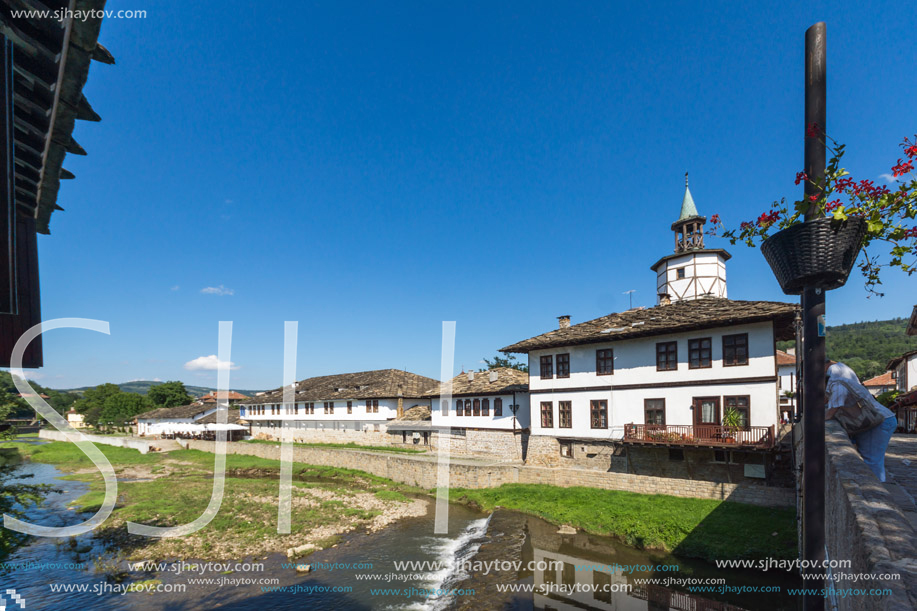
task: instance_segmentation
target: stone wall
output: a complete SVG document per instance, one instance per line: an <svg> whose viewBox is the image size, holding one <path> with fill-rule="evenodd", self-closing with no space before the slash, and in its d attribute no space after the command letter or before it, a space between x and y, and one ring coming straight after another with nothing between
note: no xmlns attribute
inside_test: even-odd
<svg viewBox="0 0 917 611"><path fill-rule="evenodd" d="M465 488L488 488L510 483L546 484L563 487L581 486L641 493L724 500L767 506L792 506L795 497L792 489L771 487L762 485L712 482L611 472L579 468L556 468L482 462L454 457L450 462L450 486ZM436 486L437 470L437 458L435 454L413 455L402 455L387 453L297 446L293 451L293 461L301 463L355 469L426 489L432 489ZM227 452L279 460L280 445L243 443L228 443ZM191 440L186 447L212 453L215 442Z"/></svg>
<svg viewBox="0 0 917 611"><path fill-rule="evenodd" d="M385 431L385 425L377 425L380 430L359 430L291 428L287 429L291 440L302 443L352 443L365 446L384 446L389 445L389 436ZM279 439L282 429L280 427L260 426L252 423L251 434L255 439Z"/></svg>
<svg viewBox="0 0 917 611"><path fill-rule="evenodd" d="M838 611L881 610L911 610L917 608L917 560L914 553L917 533L892 498L889 492L866 465L844 431L836 421L826 421L826 491L825 504L826 544L829 560L851 560L851 568L834 570L838 577L844 574L870 573L877 575L900 573L901 580L878 579L857 582L839 577L833 585L837 589L891 589L891 596L866 595L837 597Z"/></svg>
<svg viewBox="0 0 917 611"><path fill-rule="evenodd" d="M787 453L775 451L765 453L724 449L720 452L707 448L638 446L610 440L580 440L569 442L568 455L561 454L561 440L551 436L534 435L528 438L526 465L561 467L576 467L616 473L723 483L771 484L771 474L775 471L774 463L783 462L789 465L790 459ZM750 471L764 477L752 477L746 474L746 464L757 466ZM792 487L792 480L788 480L786 487Z"/></svg>
<svg viewBox="0 0 917 611"><path fill-rule="evenodd" d="M93 443L119 447L124 447L138 450L141 454L145 454L149 452L151 447L151 443L146 441L128 437L89 435L84 436ZM39 432L39 438L55 441L70 441L64 433L53 429L41 429Z"/></svg>

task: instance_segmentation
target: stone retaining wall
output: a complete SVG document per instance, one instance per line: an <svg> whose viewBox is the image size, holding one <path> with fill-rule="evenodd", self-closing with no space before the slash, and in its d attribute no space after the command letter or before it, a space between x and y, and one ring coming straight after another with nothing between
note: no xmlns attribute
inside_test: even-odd
<svg viewBox="0 0 917 611"><path fill-rule="evenodd" d="M146 454L150 451L151 443L133 438L129 437L105 436L84 434L86 438L93 443L112 446L131 448L137 450L142 454ZM41 429L39 432L39 438L55 441L69 441L68 437L63 433L54 429Z"/></svg>
<svg viewBox="0 0 917 611"><path fill-rule="evenodd" d="M699 481L572 468L555 468L454 459L450 463L450 486L465 488L488 488L510 483L546 484L563 487L581 486L612 490L619 490L650 494L662 494L683 497L724 500L766 506L793 506L794 494L791 489L749 484L735 484ZM355 469L425 489L433 489L436 485L437 463L434 455L402 455L377 452L294 446L293 461L301 463ZM280 445L241 443L227 443L227 453L256 456L279 461ZM186 447L213 453L214 442L191 440Z"/></svg>
<svg viewBox="0 0 917 611"><path fill-rule="evenodd" d="M915 556L917 533L892 498L889 492L866 465L837 421L826 421L826 493L825 504L826 544L829 560L851 560L852 567L834 570L837 575L864 573L878 575L896 573L901 575L901 580L879 579L855 582L851 579L839 578L834 585L835 589L855 589L888 588L893 592L890 596L867 595L837 597L838 611L881 610L911 610L917 608L917 560Z"/></svg>

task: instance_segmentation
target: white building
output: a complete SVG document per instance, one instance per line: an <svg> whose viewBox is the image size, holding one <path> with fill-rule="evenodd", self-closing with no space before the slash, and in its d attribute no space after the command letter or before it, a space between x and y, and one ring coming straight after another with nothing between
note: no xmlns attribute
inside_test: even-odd
<svg viewBox="0 0 917 611"><path fill-rule="evenodd" d="M388 422L403 414L404 410L419 405L430 406L430 400L424 393L439 382L436 380L401 370L388 369L381 370L314 377L296 383L293 403L284 403L282 389L260 394L240 404L243 418L251 423L254 437L280 439L283 433L292 439L305 442L351 442L369 445L387 443L384 433Z"/></svg>
<svg viewBox="0 0 917 611"><path fill-rule="evenodd" d="M626 455L619 445L679 448L722 448L711 456L713 462L731 463L736 456L726 450L758 451L773 448L780 419L779 380L775 342L794 338L793 323L797 307L792 304L761 301L735 301L714 295L725 294L725 267L708 286L707 274L688 270L684 276L697 288L682 287L678 274L667 276L660 292L660 305L650 308L638 308L570 326L569 317L561 317L559 328L503 348L503 352L528 354L532 424L528 458L548 463L547 455L562 456L599 468L625 469L635 472L633 456ZM664 264L671 272L673 261L693 261L699 255L712 254L721 266L729 254L703 248L703 217L698 216L687 189L681 217L674 226L677 238L676 255L665 258L652 269ZM736 413L737 426L726 426L725 415ZM740 457L761 466L762 456ZM674 462L685 461L680 451L669 454ZM744 469L753 476L763 476L763 469Z"/></svg>
<svg viewBox="0 0 917 611"><path fill-rule="evenodd" d="M427 395L432 401L432 414L429 422L399 421L390 427L392 443L398 443L397 434L402 435L401 443L411 443L410 438L431 439L433 448L439 448L447 435L449 452L453 454L484 456L506 460L523 460L524 440L528 437L530 422L530 411L528 389L528 374L513 368L496 368L487 371L463 372L452 379L450 388L438 383L427 390ZM427 429L433 434L428 438Z"/></svg>
<svg viewBox="0 0 917 611"><path fill-rule="evenodd" d="M917 386L917 350L913 350L893 359L891 359L887 365L886 369L892 372L897 384L897 389L901 391L907 391Z"/></svg>
<svg viewBox="0 0 917 611"><path fill-rule="evenodd" d="M877 397L886 392L896 390L897 386L897 382L895 378L895 374L891 371L885 371L887 372L869 379L863 382L863 384L872 395Z"/></svg>
<svg viewBox="0 0 917 611"><path fill-rule="evenodd" d="M778 371L778 377L779 399L781 411L781 419L787 422L793 422L796 412L797 396L796 398L797 382L797 365L796 361L795 350L791 349L788 353L781 350L776 350L776 356Z"/></svg>

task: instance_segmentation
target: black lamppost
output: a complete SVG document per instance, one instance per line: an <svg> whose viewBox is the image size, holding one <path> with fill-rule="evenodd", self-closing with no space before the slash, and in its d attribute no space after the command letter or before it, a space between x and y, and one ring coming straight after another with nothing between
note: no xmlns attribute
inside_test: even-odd
<svg viewBox="0 0 917 611"><path fill-rule="evenodd" d="M825 558L825 367L826 357L825 334L825 289L806 286L801 297L802 321L803 393L802 397L804 438L803 461L803 559L809 562L810 569L803 571L805 588L819 590L824 587L821 563ZM826 26L823 21L809 27L805 36L805 127L804 170L809 178L805 183L805 196L819 196L819 186L824 184L826 161L826 146L821 136L826 132ZM820 611L824 609L824 597L806 594L803 607L808 611ZM805 214L806 223L823 217L816 203L812 201Z"/></svg>

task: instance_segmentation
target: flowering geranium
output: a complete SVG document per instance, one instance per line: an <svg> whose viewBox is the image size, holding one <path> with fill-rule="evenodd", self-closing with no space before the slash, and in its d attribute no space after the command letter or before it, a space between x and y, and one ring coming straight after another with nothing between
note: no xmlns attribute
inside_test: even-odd
<svg viewBox="0 0 917 611"><path fill-rule="evenodd" d="M817 138L824 143L832 155L826 169L824 180L816 184L805 172L797 172L795 184L805 183L812 185L814 193L789 205L784 197L755 220L741 222L738 229L723 230L720 234L734 244L740 241L754 247L769 237L772 231L778 231L802 222L809 206L814 206L817 214L841 223L849 217L862 217L866 223L866 233L863 240L862 259L859 267L865 278L866 289L874 294L881 295L875 288L881 283L880 272L883 267L896 267L910 275L917 270L917 178L913 175L917 152L917 134L913 141L906 137L901 144L905 157L901 158L891 167L892 178L896 179L896 190L876 185L870 180L854 180L840 164L845 147L827 136L817 124L810 124L806 130L806 138ZM724 228L718 214L711 217L711 234L716 235ZM889 253L890 257L886 262L868 248L874 242L882 242L881 254Z"/></svg>

